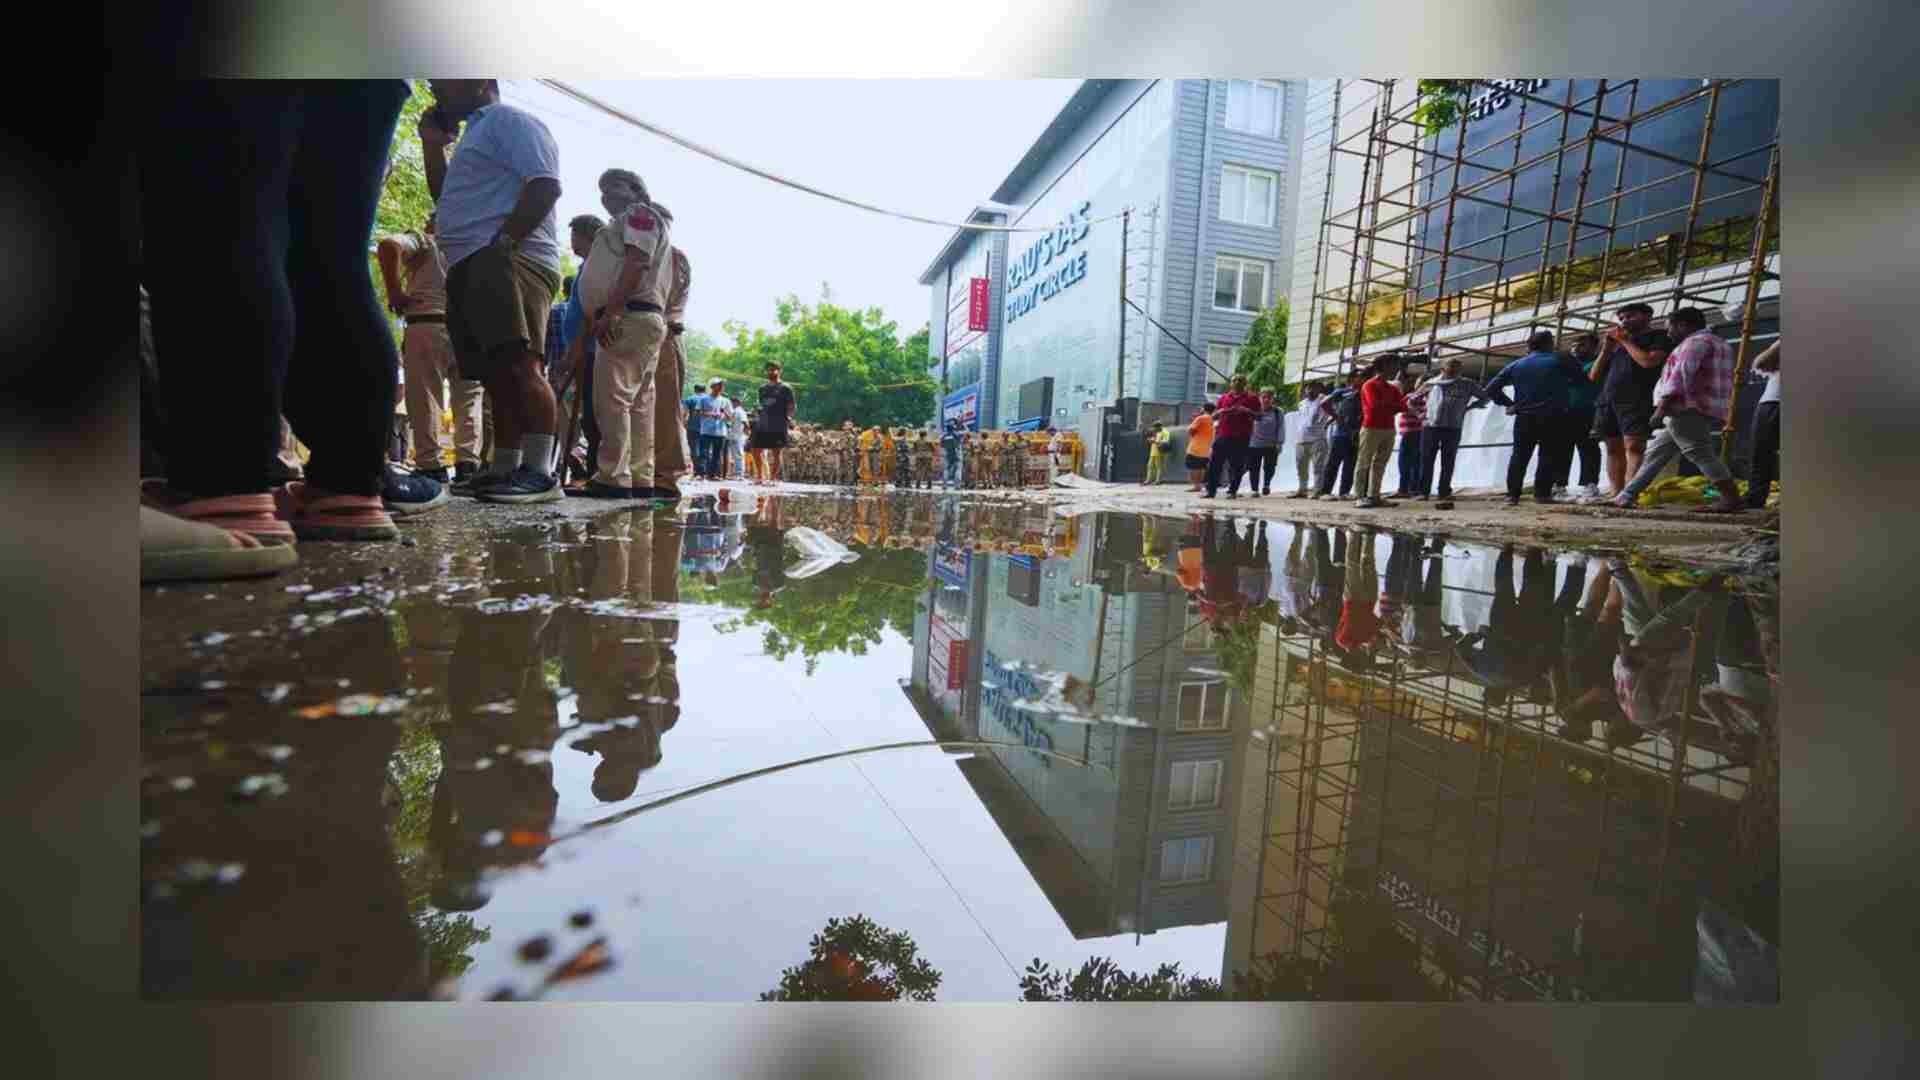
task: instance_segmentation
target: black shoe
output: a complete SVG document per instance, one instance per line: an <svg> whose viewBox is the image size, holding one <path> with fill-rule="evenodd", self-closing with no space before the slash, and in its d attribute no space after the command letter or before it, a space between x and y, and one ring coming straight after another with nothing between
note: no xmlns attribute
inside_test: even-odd
<svg viewBox="0 0 1920 1080"><path fill-rule="evenodd" d="M578 493L588 498L615 500L623 500L637 498L635 489L602 483L597 480L590 480Z"/></svg>
<svg viewBox="0 0 1920 1080"><path fill-rule="evenodd" d="M1205 493L1200 496L1203 499L1214 499L1216 496L1212 493Z"/></svg>
<svg viewBox="0 0 1920 1080"><path fill-rule="evenodd" d="M449 483L448 470L444 467L428 469L415 469L413 475L425 477L443 485Z"/></svg>
<svg viewBox="0 0 1920 1080"><path fill-rule="evenodd" d="M404 517L416 515L441 507L448 502L448 493L440 483L426 473L405 473L389 466L382 484L383 507L393 517Z"/></svg>
<svg viewBox="0 0 1920 1080"><path fill-rule="evenodd" d="M1509 508L1517 508L1520 503L1519 497L1509 497L1504 500L1505 506Z"/></svg>
<svg viewBox="0 0 1920 1080"><path fill-rule="evenodd" d="M1544 505L1552 505L1556 504L1560 501L1552 496L1541 497L1536 496L1534 500L1536 503Z"/></svg>
<svg viewBox="0 0 1920 1080"><path fill-rule="evenodd" d="M1454 508L1454 501L1449 497L1444 497L1434 502L1434 508L1437 510L1449 510Z"/></svg>
<svg viewBox="0 0 1920 1080"><path fill-rule="evenodd" d="M481 488L476 485L476 497L482 501L511 504L526 504L558 501L564 498L558 477L540 472L523 465L515 469L505 483Z"/></svg>

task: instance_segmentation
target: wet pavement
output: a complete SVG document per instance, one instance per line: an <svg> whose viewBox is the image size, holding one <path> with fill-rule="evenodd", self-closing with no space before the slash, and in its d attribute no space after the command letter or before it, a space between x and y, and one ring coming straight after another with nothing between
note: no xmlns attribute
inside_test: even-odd
<svg viewBox="0 0 1920 1080"><path fill-rule="evenodd" d="M458 503L405 528L410 545L303 545L298 569L275 579L142 590L142 992L171 1000L476 998L745 1001L762 995L884 997L917 987L943 1001L1015 1001L1035 960L1069 976L1090 960L1147 975L1169 963L1244 996L1376 1000L1777 1000L1777 584L1598 556L1356 528L1103 512L1070 517L1046 505L946 495L694 496L672 511L583 502L531 509Z"/></svg>

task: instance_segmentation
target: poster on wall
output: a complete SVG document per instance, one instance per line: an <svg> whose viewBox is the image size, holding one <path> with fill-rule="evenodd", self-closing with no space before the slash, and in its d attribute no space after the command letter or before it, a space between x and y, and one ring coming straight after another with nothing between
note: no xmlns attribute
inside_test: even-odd
<svg viewBox="0 0 1920 1080"><path fill-rule="evenodd" d="M950 394L944 401L942 411L942 427L948 422L957 422L963 430L980 431L979 417L980 387L976 385Z"/></svg>

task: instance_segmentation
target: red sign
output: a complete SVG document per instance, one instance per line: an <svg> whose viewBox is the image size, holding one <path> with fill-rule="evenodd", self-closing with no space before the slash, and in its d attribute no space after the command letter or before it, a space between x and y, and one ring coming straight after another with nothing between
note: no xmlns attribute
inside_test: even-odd
<svg viewBox="0 0 1920 1080"><path fill-rule="evenodd" d="M968 330L973 331L984 331L988 329L989 279L985 277L974 277L970 279L969 315Z"/></svg>
<svg viewBox="0 0 1920 1080"><path fill-rule="evenodd" d="M967 664L969 642L965 640L956 640L949 643L949 654L947 672L947 690L961 690Z"/></svg>

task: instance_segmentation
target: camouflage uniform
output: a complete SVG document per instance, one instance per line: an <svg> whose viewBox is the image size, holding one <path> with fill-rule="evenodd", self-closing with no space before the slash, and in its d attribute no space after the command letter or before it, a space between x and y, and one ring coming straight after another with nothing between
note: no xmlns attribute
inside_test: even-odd
<svg viewBox="0 0 1920 1080"><path fill-rule="evenodd" d="M930 489L934 488L935 457L937 449L933 440L925 434L917 435L914 442L914 485Z"/></svg>

